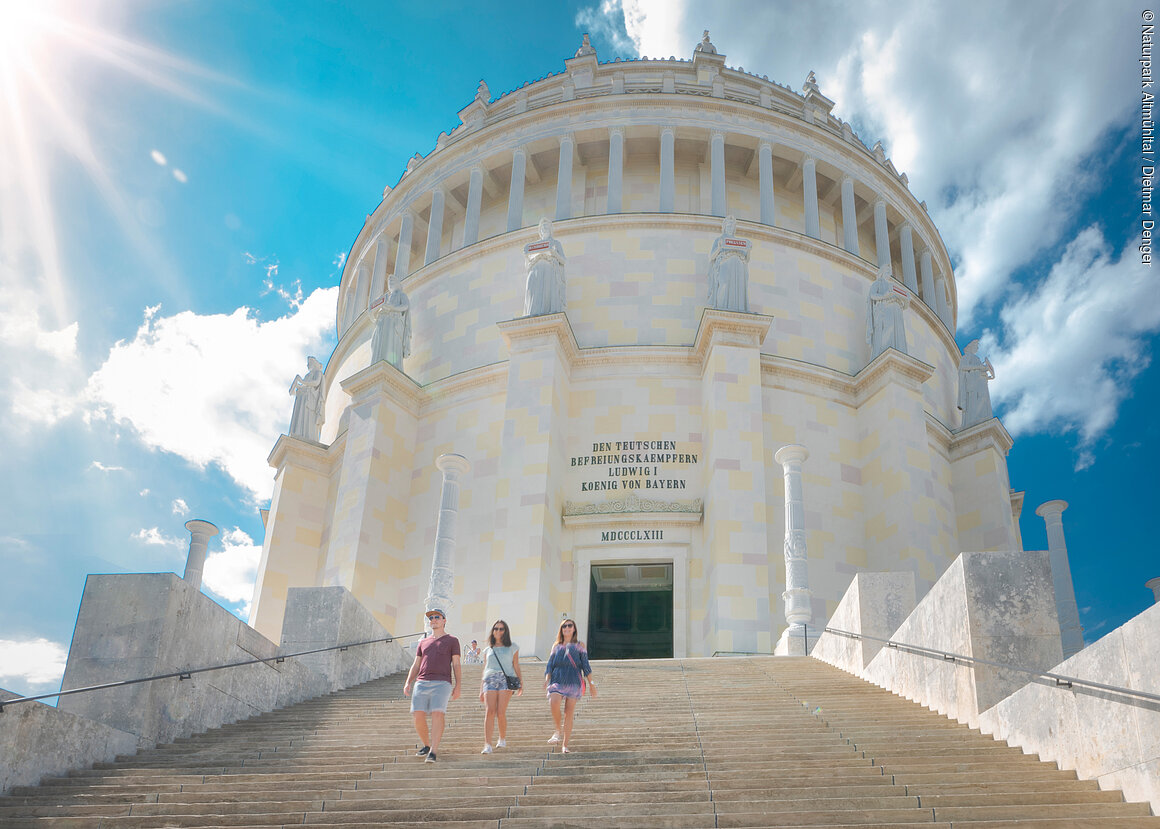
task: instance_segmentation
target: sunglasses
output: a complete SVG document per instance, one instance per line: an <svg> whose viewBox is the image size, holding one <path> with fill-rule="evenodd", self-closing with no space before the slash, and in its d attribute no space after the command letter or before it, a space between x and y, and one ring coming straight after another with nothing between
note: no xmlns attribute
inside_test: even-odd
<svg viewBox="0 0 1160 829"><path fill-rule="evenodd" d="M432 620L439 619L444 619L445 617L441 615L433 615L428 617L428 618Z"/></svg>
<svg viewBox="0 0 1160 829"><path fill-rule="evenodd" d="M506 629L505 627L501 626L500 626L493 627L492 631L505 631Z"/></svg>
<svg viewBox="0 0 1160 829"><path fill-rule="evenodd" d="M576 626L572 623L566 623L561 626L561 629L573 628Z"/></svg>

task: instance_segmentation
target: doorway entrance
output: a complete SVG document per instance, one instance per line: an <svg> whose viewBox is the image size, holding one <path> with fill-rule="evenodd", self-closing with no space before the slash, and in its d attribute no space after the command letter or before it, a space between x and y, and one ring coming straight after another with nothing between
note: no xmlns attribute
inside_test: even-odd
<svg viewBox="0 0 1160 829"><path fill-rule="evenodd" d="M592 659L673 658L673 563L667 562L592 564L589 595L587 648Z"/></svg>

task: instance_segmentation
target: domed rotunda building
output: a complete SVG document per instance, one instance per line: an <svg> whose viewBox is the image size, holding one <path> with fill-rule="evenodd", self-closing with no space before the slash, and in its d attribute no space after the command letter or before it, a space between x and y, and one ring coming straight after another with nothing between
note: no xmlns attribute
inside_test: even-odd
<svg viewBox="0 0 1160 829"><path fill-rule="evenodd" d="M279 437L269 460L277 472L250 623L277 641L289 588L333 585L347 588L396 635L418 631L429 596L449 604L449 631L482 640L493 618L506 618L525 655L546 657L562 617L575 618L594 658L773 652L788 623L823 625L858 571L911 571L921 597L961 551L1019 550L1020 495L1010 489L1006 459L1012 440L988 408L985 377L961 393L954 273L937 228L879 145L866 147L809 76L800 92L728 65L706 35L690 57L601 62L587 39L562 70L493 99L485 83L428 155L416 154L357 235L341 278L335 351L298 382L292 434Z"/></svg>

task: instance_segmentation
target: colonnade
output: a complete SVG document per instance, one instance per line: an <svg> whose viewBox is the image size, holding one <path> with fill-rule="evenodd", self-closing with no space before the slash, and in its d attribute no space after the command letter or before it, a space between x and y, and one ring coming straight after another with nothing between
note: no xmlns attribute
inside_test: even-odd
<svg viewBox="0 0 1160 829"><path fill-rule="evenodd" d="M400 212L389 235L384 227L356 265L356 283L342 312L341 327L344 331L364 308L385 289L387 256L384 249L392 240L396 246L395 273L401 279L410 274L412 237L417 208L412 205ZM893 275L930 307L948 328L954 329L944 275L934 270L931 247L907 220L895 224L900 271ZM469 168L466 199L462 202L463 224L457 250L479 242L485 180L492 192L496 189L489 170L479 161ZM524 193L529 170L535 170L527 144L510 149L511 170L506 209L506 232L524 227ZM725 164L727 133L708 129L707 154L709 165L709 215L724 217L728 212ZM608 127L608 164L605 215L624 212L625 129L621 126ZM676 134L672 126L659 127L657 212L675 213ZM572 185L577 141L571 132L559 136L554 219L573 219ZM798 166L801 176L801 200L805 235L821 240L817 158L803 151ZM775 227L774 143L761 140L755 153L758 183L759 222ZM861 258L859 232L860 220L855 199L857 179L848 173L840 176L841 248ZM444 184L431 188L423 264L427 266L442 256L445 216L450 192ZM873 189L863 200L872 205L875 266L894 265L887 197ZM367 264L372 250L373 265Z"/></svg>

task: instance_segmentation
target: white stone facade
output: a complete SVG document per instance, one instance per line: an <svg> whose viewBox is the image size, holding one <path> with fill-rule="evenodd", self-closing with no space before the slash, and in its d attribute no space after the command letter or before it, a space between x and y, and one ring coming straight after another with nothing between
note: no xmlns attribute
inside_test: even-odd
<svg viewBox="0 0 1160 829"><path fill-rule="evenodd" d="M439 455L457 452L472 464L460 483L450 631L478 639L493 618L505 617L526 653L545 656L562 614L587 627L591 569L602 564L672 564L674 656L771 651L785 626L783 474L774 453L792 443L809 450L801 478L812 619L828 619L857 571L911 572L921 596L960 552L1020 549L1005 458L1012 441L995 418L960 431L956 402L959 352L954 340L955 282L938 230L880 148L867 149L810 80L801 93L725 65L725 56L701 49L690 59L601 63L584 49L559 72L492 100L485 84L460 115L462 123L425 157L416 156L358 234L341 277L337 343L325 369L325 418L319 443L282 436L270 456L277 473L251 621L258 630L277 638L289 587L344 586L398 635L421 629L440 506ZM525 251L546 216L567 258L566 311L525 318ZM747 313L707 309L709 255L725 214L738 218L736 235L750 241ZM870 362L865 302L881 265L913 297L904 314L909 355L890 348ZM396 279L409 299L413 341L401 371L384 361L371 365L372 303Z"/></svg>

